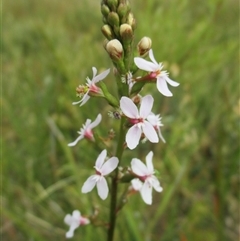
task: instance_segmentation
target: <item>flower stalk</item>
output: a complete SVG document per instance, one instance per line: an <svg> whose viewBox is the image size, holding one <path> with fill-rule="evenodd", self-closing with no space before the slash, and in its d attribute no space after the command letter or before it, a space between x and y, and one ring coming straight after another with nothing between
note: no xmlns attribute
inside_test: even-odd
<svg viewBox="0 0 240 241"><path fill-rule="evenodd" d="M111 181L111 193L110 208L109 221L109 225L107 241L113 241L115 228L116 224L117 207L117 203L118 185L118 171L119 173L118 167L115 171L114 176ZM116 151L116 156L119 160L119 165L121 162L121 160L124 149L124 141L125 137L124 122L125 122L124 118L121 118L121 122L120 122L118 143Z"/></svg>
<svg viewBox="0 0 240 241"><path fill-rule="evenodd" d="M175 87L180 84L170 79L168 72L162 70L163 65L155 60L152 48L152 40L148 37L143 37L138 43L134 45L134 32L136 28L136 21L130 7L129 0L102 0L101 6L101 10L103 18L103 24L101 31L106 38L104 42L104 47L109 56L113 66L113 71L115 79L111 81L117 89L118 97L111 93L111 89L104 83L104 79L109 77L111 68L97 74L97 67L92 68L93 75L92 79L88 78L86 85L79 85L76 90L79 101L73 102L73 104L85 105L92 98L104 99L111 109L108 116L112 118L111 122L120 120L119 127L116 132L112 127L109 128L107 137L103 137L95 133L95 128L100 128L102 124L102 119L103 113L99 113L95 120L87 119L78 133L79 135L75 140L67 145L74 148L82 139L88 140L96 150L100 152L93 166L95 172L90 175L83 184L81 192L85 194L96 190L99 197L103 200L110 198L109 221L99 222L98 217L101 209L98 209L97 214L92 217L83 217L79 211L75 210L72 215L68 214L65 218L65 222L70 228L66 235L67 239L73 237L75 229L81 226L89 224L96 225L101 225L108 228L107 233L107 241L113 241L116 227L117 215L125 205L128 199L135 193L139 193L142 199L147 205L151 205L153 201L152 191L154 190L159 193L163 190L157 177L156 172L153 166L153 153L151 150L146 157L146 165L139 159L135 157L122 165L124 150L132 151L142 145L147 141L156 144L161 141L165 143L161 130L162 125L160 114L154 114L152 111L154 103L154 98L150 94L143 96L139 94L145 85L151 83L156 83L156 87L161 94L168 97L173 96L172 92L168 88L168 84ZM126 185L125 191L119 196L119 185ZM143 75L137 75L139 71ZM106 182L109 178L110 183ZM115 152L115 156L111 155Z"/></svg>

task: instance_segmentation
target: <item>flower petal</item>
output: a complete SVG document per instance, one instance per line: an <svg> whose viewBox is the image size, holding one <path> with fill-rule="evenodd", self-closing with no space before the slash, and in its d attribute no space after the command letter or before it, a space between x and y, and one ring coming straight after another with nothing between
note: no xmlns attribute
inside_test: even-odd
<svg viewBox="0 0 240 241"><path fill-rule="evenodd" d="M101 171L102 169L102 174L103 176L107 175L113 171L115 168L116 170L117 164L118 166L119 161L117 157L112 157L106 161L102 166Z"/></svg>
<svg viewBox="0 0 240 241"><path fill-rule="evenodd" d="M159 141L159 139L155 129L154 128L148 121L144 121L144 124L142 128L143 130L143 132L146 137L150 142L154 143L158 143Z"/></svg>
<svg viewBox="0 0 240 241"><path fill-rule="evenodd" d="M80 106L83 106L90 98L89 94L88 96L88 91L83 97L81 100L81 102ZM76 103L77 103L77 102L76 101Z"/></svg>
<svg viewBox="0 0 240 241"><path fill-rule="evenodd" d="M88 118L83 126L83 130L89 128L90 123L91 125L91 120L89 119Z"/></svg>
<svg viewBox="0 0 240 241"><path fill-rule="evenodd" d="M154 100L152 96L151 95L147 95L143 97L141 103L140 110L139 112L141 117L145 119L151 112Z"/></svg>
<svg viewBox="0 0 240 241"><path fill-rule="evenodd" d="M139 57L135 57L134 60L135 65L140 69L148 72L153 72L157 70L158 69L158 65L155 64L151 62Z"/></svg>
<svg viewBox="0 0 240 241"><path fill-rule="evenodd" d="M157 128L158 134L161 140L165 143L166 143L166 142L161 132L160 127Z"/></svg>
<svg viewBox="0 0 240 241"><path fill-rule="evenodd" d="M157 80L157 88L161 94L162 93L164 96L171 97L172 95L172 94L169 90L165 79L162 77L158 77Z"/></svg>
<svg viewBox="0 0 240 241"><path fill-rule="evenodd" d="M153 153L151 150L146 157L146 165L150 173L153 173L154 172L154 168L152 163Z"/></svg>
<svg viewBox="0 0 240 241"><path fill-rule="evenodd" d="M147 119L154 127L163 126L162 122L161 124L161 119L160 115L155 115L155 114L151 112L147 117Z"/></svg>
<svg viewBox="0 0 240 241"><path fill-rule="evenodd" d="M87 193L91 191L92 191L92 190L96 184L96 176L98 175L93 175L89 177L85 182L82 187L81 192L83 193Z"/></svg>
<svg viewBox="0 0 240 241"><path fill-rule="evenodd" d="M72 102L72 105L76 105L81 103L82 100L80 100L76 102Z"/></svg>
<svg viewBox="0 0 240 241"><path fill-rule="evenodd" d="M74 146L78 143L78 142L84 138L83 135L81 135L73 142L68 144L68 146L71 146L69 147Z"/></svg>
<svg viewBox="0 0 240 241"><path fill-rule="evenodd" d="M69 230L66 234L66 238L71 238L75 235L74 234L75 229L79 226L75 227L77 226L70 226Z"/></svg>
<svg viewBox="0 0 240 241"><path fill-rule="evenodd" d="M180 85L179 84L179 83L170 79L167 75L165 78L165 79L170 85L175 87Z"/></svg>
<svg viewBox="0 0 240 241"><path fill-rule="evenodd" d="M107 198L109 190L108 187L106 179L103 176L97 183L97 188L98 194L102 200L105 200Z"/></svg>
<svg viewBox="0 0 240 241"><path fill-rule="evenodd" d="M81 214L78 210L74 210L72 214L72 217L75 219L80 219L81 218Z"/></svg>
<svg viewBox="0 0 240 241"><path fill-rule="evenodd" d="M139 178L135 178L131 180L132 188L136 191L140 191L143 185L143 184L140 180Z"/></svg>
<svg viewBox="0 0 240 241"><path fill-rule="evenodd" d="M151 205L152 203L152 186L150 185L149 184L147 181L145 181L141 190L140 193L143 200L146 204Z"/></svg>
<svg viewBox="0 0 240 241"><path fill-rule="evenodd" d="M157 65L158 65L157 61L155 59L153 54L153 50L151 48L149 51L149 57L152 62Z"/></svg>
<svg viewBox="0 0 240 241"><path fill-rule="evenodd" d="M126 97L122 97L120 101L120 107L122 111L127 117L132 118L132 119L137 118L139 117L138 110L136 106L130 98Z"/></svg>
<svg viewBox="0 0 240 241"><path fill-rule="evenodd" d="M133 173L140 177L145 176L149 174L148 170L145 164L140 160L136 158L133 158L131 162L131 168L133 172Z"/></svg>
<svg viewBox="0 0 240 241"><path fill-rule="evenodd" d="M96 67L92 67L93 77L92 79L94 79L95 75L96 77L97 71Z"/></svg>
<svg viewBox="0 0 240 241"><path fill-rule="evenodd" d="M72 216L69 214L67 214L64 219L64 223L70 226L72 221Z"/></svg>
<svg viewBox="0 0 240 241"><path fill-rule="evenodd" d="M135 125L131 127L128 131L126 135L126 141L128 148L132 150L133 149L139 144L140 136L141 138L142 130L136 125Z"/></svg>
<svg viewBox="0 0 240 241"><path fill-rule="evenodd" d="M160 115L156 115L152 113L148 115L147 118L147 119L150 123L150 125L151 123L156 131L157 131L160 138L165 144L166 142L163 136L162 135L160 128L160 126L163 126L162 122L161 124L161 119Z"/></svg>
<svg viewBox="0 0 240 241"><path fill-rule="evenodd" d="M99 155L96 161L95 166L96 167L99 169L101 169L105 159L107 155L107 152L105 148Z"/></svg>
<svg viewBox="0 0 240 241"><path fill-rule="evenodd" d="M95 83L96 83L103 79L109 74L110 70L111 69L108 69L106 70L100 74L93 78L92 82Z"/></svg>
<svg viewBox="0 0 240 241"><path fill-rule="evenodd" d="M100 123L102 119L102 115L100 114L99 113L97 117L89 126L90 130L91 129L95 127Z"/></svg>
<svg viewBox="0 0 240 241"><path fill-rule="evenodd" d="M154 176L152 176L152 185L155 190L155 191L160 192L162 192L163 189L160 185L160 183L158 179Z"/></svg>

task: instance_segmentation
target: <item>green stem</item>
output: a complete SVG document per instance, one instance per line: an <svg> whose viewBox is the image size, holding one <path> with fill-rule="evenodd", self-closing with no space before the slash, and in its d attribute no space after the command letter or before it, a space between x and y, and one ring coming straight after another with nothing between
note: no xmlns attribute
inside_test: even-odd
<svg viewBox="0 0 240 241"><path fill-rule="evenodd" d="M107 240L109 241L113 241L115 227L116 221L116 215L117 199L118 179L118 167L115 172L113 179L112 177L111 190L111 195L110 208L109 223L108 236ZM119 131L119 136L117 148L116 152L116 156L119 160L119 165L120 163L124 148L123 145L125 137L124 124L124 118L122 118L121 121Z"/></svg>

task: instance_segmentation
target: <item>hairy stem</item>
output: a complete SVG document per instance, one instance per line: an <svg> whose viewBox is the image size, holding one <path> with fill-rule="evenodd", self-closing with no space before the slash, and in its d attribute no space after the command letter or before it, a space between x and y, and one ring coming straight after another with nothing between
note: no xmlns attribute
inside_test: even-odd
<svg viewBox="0 0 240 241"><path fill-rule="evenodd" d="M115 171L114 176L112 179L111 188L111 195L110 206L109 225L107 241L113 241L114 235L115 226L116 222L116 212L117 202L118 182L118 167ZM119 131L119 136L117 148L116 153L116 158L117 156L119 160L119 164L120 164L122 155L124 149L123 145L125 136L125 132L123 127L124 125L124 118L122 118L121 121Z"/></svg>

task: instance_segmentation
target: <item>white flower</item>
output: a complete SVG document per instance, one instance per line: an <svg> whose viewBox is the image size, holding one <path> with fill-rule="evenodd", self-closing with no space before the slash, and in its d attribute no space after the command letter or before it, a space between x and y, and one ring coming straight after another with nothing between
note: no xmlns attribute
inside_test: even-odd
<svg viewBox="0 0 240 241"><path fill-rule="evenodd" d="M147 118L147 119L153 126L158 133L158 134L160 138L164 143L166 142L161 133L160 127L164 125L162 123L161 121L162 117L160 117L160 114L156 115L154 113L150 113Z"/></svg>
<svg viewBox="0 0 240 241"><path fill-rule="evenodd" d="M102 92L100 88L96 86L96 83L103 79L109 74L110 70L111 69L106 70L100 74L96 76L97 72L97 69L94 67L92 67L93 75L93 77L91 81L87 76L87 82L86 86L80 86L76 89L78 90L79 88L79 96L83 96L81 100L77 102L73 102L72 104L74 105L76 104L80 104L80 106L84 105L89 99L90 98L90 94L97 95L97 94L101 94Z"/></svg>
<svg viewBox="0 0 240 241"><path fill-rule="evenodd" d="M144 182L141 188L140 189L140 193L142 198L145 203L151 205L152 203L152 188L154 188L157 192L161 192L163 190L161 186L160 187L160 183L154 174L154 168L152 162L153 152L151 151L146 157L146 165L138 159L137 158L133 158L131 162L131 168L133 173L136 174L139 179ZM137 183L138 187L139 189L139 183L138 185Z"/></svg>
<svg viewBox="0 0 240 241"><path fill-rule="evenodd" d="M126 97L122 97L120 101L120 107L122 111L130 120L130 121L133 125L128 131L126 135L126 142L129 149L134 149L138 144L141 137L142 132L150 142L155 143L159 142L159 139L157 134L156 131L153 126L147 119L148 116L151 112L154 100L152 96L150 95L146 95L148 96L143 97L141 103L139 110L139 111L134 103L130 98Z"/></svg>
<svg viewBox="0 0 240 241"><path fill-rule="evenodd" d="M172 94L168 88L167 83L175 87L179 85L180 84L170 79L168 76L169 75L167 71L162 71L163 66L162 63L157 63L157 62L154 57L152 49L150 49L149 53L149 57L151 61L148 61L140 57L135 57L134 60L135 63L138 68L143 70L146 71L150 72L149 77L152 78L156 78L157 80L157 87L158 91L164 95L169 97L173 95Z"/></svg>
<svg viewBox="0 0 240 241"><path fill-rule="evenodd" d="M91 122L90 118L89 120L88 118L85 124L83 124L83 126L80 130L80 131L76 132L80 135L79 136L74 142L68 144L68 146L75 146L78 142L84 138L92 140L94 140L94 138L93 134L92 129L98 125L101 121L102 117L101 114L98 114L97 119L96 117L95 121Z"/></svg>
<svg viewBox="0 0 240 241"><path fill-rule="evenodd" d="M81 216L81 214L78 210L74 210L72 214L73 215L68 214L65 216L64 221L66 224L70 226L69 230L66 234L66 238L72 238L74 234L75 229L79 227L81 225L86 225L90 223L90 220L87 218Z"/></svg>
<svg viewBox="0 0 240 241"><path fill-rule="evenodd" d="M83 185L82 189L82 193L87 193L91 191L95 186L96 184L98 193L101 199L105 200L107 197L109 191L108 187L107 182L104 176L105 176L112 172L117 166L119 162L118 158L116 157L112 157L109 159L104 163L104 161L107 155L107 151L103 150L100 154L97 159L94 167L96 171L96 174L91 176L87 179Z"/></svg>

